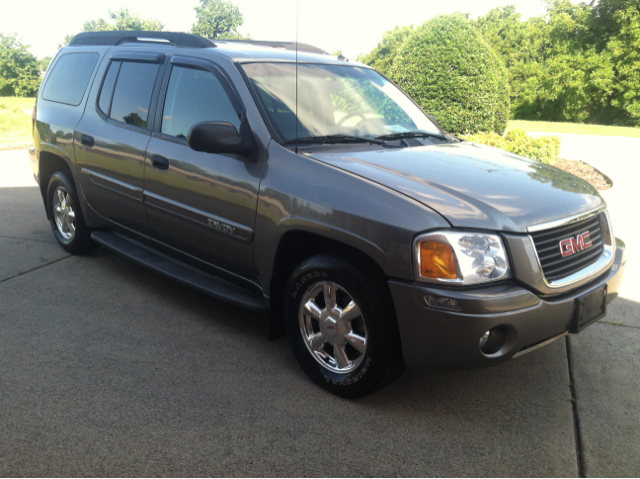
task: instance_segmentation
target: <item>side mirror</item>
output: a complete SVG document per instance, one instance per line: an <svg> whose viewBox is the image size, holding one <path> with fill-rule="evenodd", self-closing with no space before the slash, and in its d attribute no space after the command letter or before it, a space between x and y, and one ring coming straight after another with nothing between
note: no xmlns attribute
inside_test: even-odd
<svg viewBox="0 0 640 479"><path fill-rule="evenodd" d="M242 122L240 134L232 124L225 122L203 122L194 125L189 131L187 139L190 147L196 151L211 153L227 153L254 156L255 144L250 128L246 122Z"/></svg>

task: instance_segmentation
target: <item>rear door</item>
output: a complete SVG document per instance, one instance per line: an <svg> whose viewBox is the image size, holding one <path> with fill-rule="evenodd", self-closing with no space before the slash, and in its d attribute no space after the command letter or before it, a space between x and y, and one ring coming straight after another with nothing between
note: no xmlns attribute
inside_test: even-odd
<svg viewBox="0 0 640 479"><path fill-rule="evenodd" d="M240 99L222 69L210 62L193 58L174 56L165 77L158 107L162 113L148 146L145 163L145 188L144 195L147 213L155 238L242 277L256 279L253 257L253 237L259 184L265 164L263 160L253 163L239 155L196 152L189 147L187 139L190 128L197 123L207 121L219 121L231 123L239 131L241 119L246 113Z"/></svg>
<svg viewBox="0 0 640 479"><path fill-rule="evenodd" d="M98 214L114 222L144 234L150 234L151 230L146 216L143 200L144 155L153 127L153 115L148 114L154 108L166 59L172 48L163 46L129 51L118 51L112 54L99 73L88 101L86 113L76 128L74 135L76 146L76 159L83 192L88 203Z"/></svg>

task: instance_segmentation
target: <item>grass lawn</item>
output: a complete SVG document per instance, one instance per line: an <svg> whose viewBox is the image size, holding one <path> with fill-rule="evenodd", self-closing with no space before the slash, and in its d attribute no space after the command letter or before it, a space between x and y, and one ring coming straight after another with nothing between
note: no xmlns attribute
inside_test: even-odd
<svg viewBox="0 0 640 479"><path fill-rule="evenodd" d="M31 116L23 112L24 109L32 109L36 99L34 98L0 97L0 144L28 142L32 139L31 122Z"/></svg>
<svg viewBox="0 0 640 479"><path fill-rule="evenodd" d="M590 135L621 136L630 137L640 137L640 128L636 127L623 127L570 123L511 120L508 124L508 130L522 130L536 132L563 133L568 133Z"/></svg>

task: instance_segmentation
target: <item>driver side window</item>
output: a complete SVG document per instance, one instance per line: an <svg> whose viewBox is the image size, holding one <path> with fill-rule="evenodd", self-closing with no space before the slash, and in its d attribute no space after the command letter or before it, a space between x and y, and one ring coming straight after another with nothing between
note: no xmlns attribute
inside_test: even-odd
<svg viewBox="0 0 640 479"><path fill-rule="evenodd" d="M221 82L212 72L203 69L173 65L164 105L161 132L178 138L187 139L188 133L192 126L198 123L208 121L230 122L239 132L240 126L240 118Z"/></svg>

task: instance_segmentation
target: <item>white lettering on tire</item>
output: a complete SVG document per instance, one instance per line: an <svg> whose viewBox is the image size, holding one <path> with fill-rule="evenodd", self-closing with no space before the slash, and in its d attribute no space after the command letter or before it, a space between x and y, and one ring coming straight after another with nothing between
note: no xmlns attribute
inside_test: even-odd
<svg viewBox="0 0 640 479"><path fill-rule="evenodd" d="M358 382L361 378L362 379L368 370L372 360L370 356L368 356L362 368L358 374L352 377L345 380L336 380L326 375L323 375L325 382L329 383L330 381L334 385L343 386Z"/></svg>

